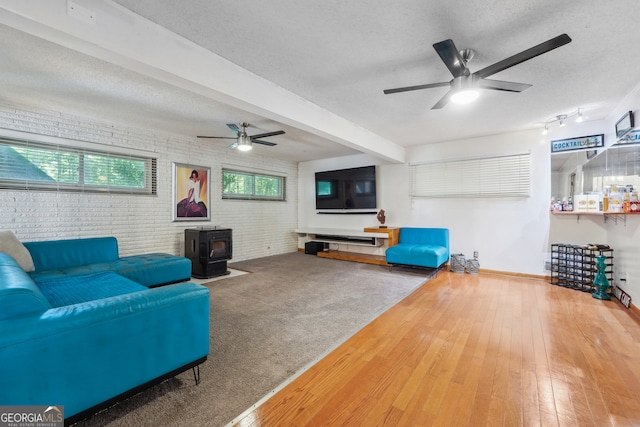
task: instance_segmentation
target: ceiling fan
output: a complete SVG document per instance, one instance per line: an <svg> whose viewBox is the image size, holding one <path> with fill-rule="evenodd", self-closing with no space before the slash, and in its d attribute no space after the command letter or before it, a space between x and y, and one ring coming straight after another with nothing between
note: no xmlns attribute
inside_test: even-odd
<svg viewBox="0 0 640 427"><path fill-rule="evenodd" d="M246 128L251 126L249 124L243 122L238 125L234 124L226 124L236 135L236 137L203 136L196 136L199 138L226 139L232 139L236 141L227 148L236 148L241 151L248 151L252 149L252 143L262 144L268 146L274 146L278 144L259 139L268 137L285 134L282 130L250 136L246 133Z"/></svg>
<svg viewBox="0 0 640 427"><path fill-rule="evenodd" d="M461 103L470 102L478 96L477 88L515 92L520 92L529 88L530 84L517 83L497 80L486 78L514 66L569 43L571 39L567 34L563 34L535 46L473 73L471 73L467 65L474 55L475 51L468 49L459 51L451 39L445 40L432 45L453 76L453 79L448 82L435 83L384 90L386 94L449 86L450 89L431 109L442 109L450 100Z"/></svg>

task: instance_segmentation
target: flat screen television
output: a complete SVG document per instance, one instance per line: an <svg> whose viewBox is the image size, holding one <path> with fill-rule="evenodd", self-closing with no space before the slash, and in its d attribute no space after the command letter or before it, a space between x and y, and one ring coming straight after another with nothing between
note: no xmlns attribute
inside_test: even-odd
<svg viewBox="0 0 640 427"><path fill-rule="evenodd" d="M376 209L376 172L375 165L362 167L319 172L315 173L316 209L325 210Z"/></svg>

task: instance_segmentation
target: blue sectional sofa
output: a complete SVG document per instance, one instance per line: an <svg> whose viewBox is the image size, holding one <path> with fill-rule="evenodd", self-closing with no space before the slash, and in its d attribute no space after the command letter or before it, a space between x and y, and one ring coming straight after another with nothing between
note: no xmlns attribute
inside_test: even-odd
<svg viewBox="0 0 640 427"><path fill-rule="evenodd" d="M27 272L10 254L0 253L0 405L59 405L64 407L65 423L70 423L86 417L144 388L198 365L206 360L209 350L209 292L206 287L190 282L177 283L161 286L185 276L185 258L168 255L145 255L122 258L117 257L117 241L113 238L98 238L24 243L32 256L35 271Z"/></svg>
<svg viewBox="0 0 640 427"><path fill-rule="evenodd" d="M388 248L385 253L387 263L393 265L404 265L433 268L438 268L449 260L449 230L445 228L415 228L407 227L400 229L399 236L399 243Z"/></svg>
<svg viewBox="0 0 640 427"><path fill-rule="evenodd" d="M152 287L189 280L191 276L191 261L187 258L161 253L153 253L130 256L119 258L118 243L116 237L98 237L92 238L28 242L24 243L32 258L36 270L28 274L37 282L62 277L68 277L106 271L111 271L121 275L145 286Z"/></svg>

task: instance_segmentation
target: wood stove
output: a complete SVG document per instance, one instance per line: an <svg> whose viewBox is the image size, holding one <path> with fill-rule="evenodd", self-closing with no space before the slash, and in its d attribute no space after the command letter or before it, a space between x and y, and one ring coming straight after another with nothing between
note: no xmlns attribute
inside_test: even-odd
<svg viewBox="0 0 640 427"><path fill-rule="evenodd" d="M192 276L196 278L210 278L229 274L227 267L227 260L232 259L232 229L215 227L202 227L198 228L185 230L185 257L192 261Z"/></svg>

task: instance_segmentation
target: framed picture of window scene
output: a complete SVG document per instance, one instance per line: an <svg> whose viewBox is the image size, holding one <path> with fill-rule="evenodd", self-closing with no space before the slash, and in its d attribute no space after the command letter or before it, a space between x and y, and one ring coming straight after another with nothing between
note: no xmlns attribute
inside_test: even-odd
<svg viewBox="0 0 640 427"><path fill-rule="evenodd" d="M210 220L210 177L211 169L208 167L186 164L182 164L173 162L173 177L172 181L173 187L173 221L206 221Z"/></svg>

